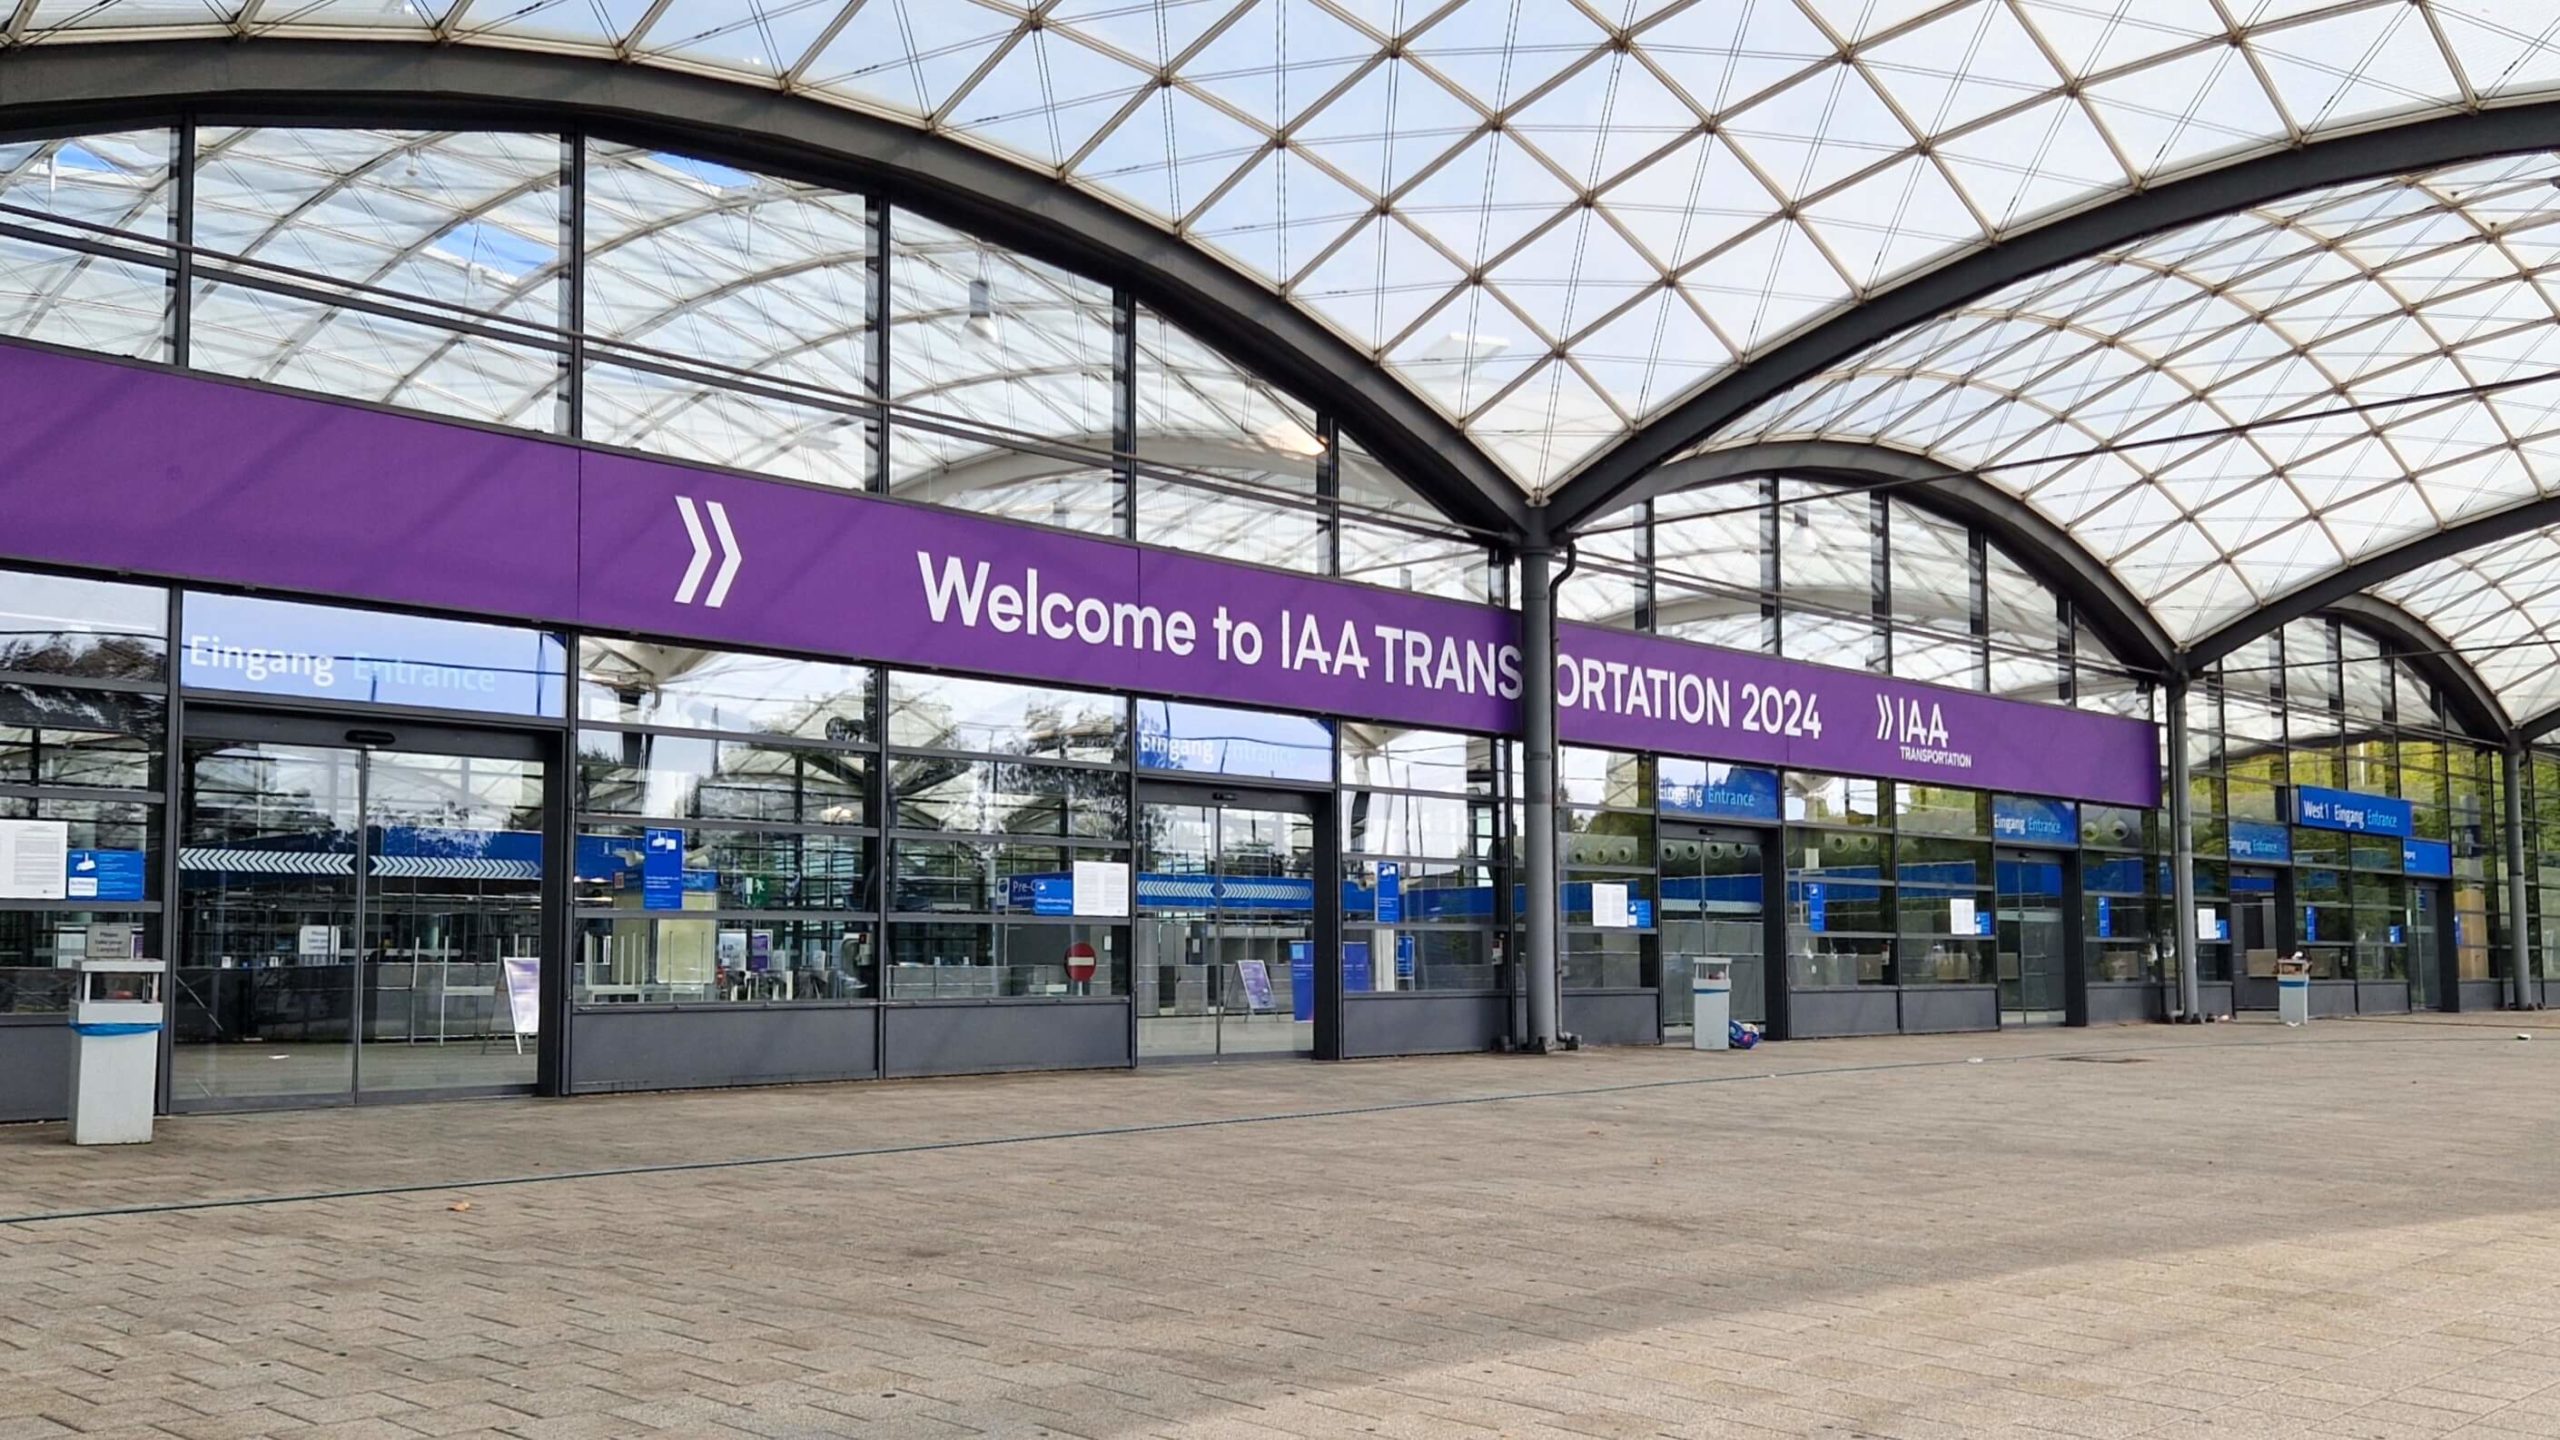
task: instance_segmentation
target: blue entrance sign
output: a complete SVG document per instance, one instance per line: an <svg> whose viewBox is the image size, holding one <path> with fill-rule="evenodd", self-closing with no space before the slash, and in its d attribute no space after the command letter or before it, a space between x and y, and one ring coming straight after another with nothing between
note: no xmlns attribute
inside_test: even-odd
<svg viewBox="0 0 2560 1440"><path fill-rule="evenodd" d="M1288 946L1293 997L1293 1019L1297 1021L1311 1021L1313 1017L1314 983L1312 941L1290 941Z"/></svg>
<svg viewBox="0 0 2560 1440"><path fill-rule="evenodd" d="M1040 875L1018 875L1008 879L1007 906L1013 911L1050 916L1074 915L1072 874L1044 874Z"/></svg>
<svg viewBox="0 0 2560 1440"><path fill-rule="evenodd" d="M2402 840L2403 869L2407 874L2430 877L2450 877L2452 873L2450 846L2448 842L2416 839Z"/></svg>
<svg viewBox="0 0 2560 1440"><path fill-rule="evenodd" d="M645 830L642 869L643 908L647 910L680 910L684 908L684 866L685 832L679 828L653 828Z"/></svg>
<svg viewBox="0 0 2560 1440"><path fill-rule="evenodd" d="M1662 813L1689 818L1737 820L1773 824L1778 823L1782 815L1779 780L1775 771L1666 756L1658 761L1657 801Z"/></svg>
<svg viewBox="0 0 2560 1440"><path fill-rule="evenodd" d="M146 852L125 850L72 850L67 857L65 896L72 899L92 899L104 901L138 901L145 898Z"/></svg>
<svg viewBox="0 0 2560 1440"><path fill-rule="evenodd" d="M1995 794L1992 803L1992 832L1996 841L2036 845L2069 846L2076 844L2078 837L2078 810L2074 802Z"/></svg>
<svg viewBox="0 0 2560 1440"><path fill-rule="evenodd" d="M1403 923L1403 912L1400 863L1395 862L1381 862L1376 865L1375 919L1378 924L1391 926Z"/></svg>
<svg viewBox="0 0 2560 1440"><path fill-rule="evenodd" d="M566 650L559 636L530 629L190 591L184 598L180 677L184 686L282 697L558 718L565 714Z"/></svg>
<svg viewBox="0 0 2560 1440"><path fill-rule="evenodd" d="M2413 831L2413 807L2409 800L2305 786L2295 788L2295 822L2306 827L2345 832L2407 838Z"/></svg>
<svg viewBox="0 0 2560 1440"><path fill-rule="evenodd" d="M2231 859L2248 861L2289 862L2292 857L2289 828L2283 825L2258 822L2231 821L2228 830L2228 852Z"/></svg>

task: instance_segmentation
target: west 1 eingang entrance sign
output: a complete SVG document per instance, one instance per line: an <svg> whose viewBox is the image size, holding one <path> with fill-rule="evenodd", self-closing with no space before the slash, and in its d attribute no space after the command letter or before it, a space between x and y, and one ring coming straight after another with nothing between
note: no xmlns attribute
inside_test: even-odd
<svg viewBox="0 0 2560 1440"><path fill-rule="evenodd" d="M810 485L732 474L110 361L13 348L0 351L0 552L18 559L725 644L1476 732L1516 735L1523 677L1513 611L1284 572ZM2143 722L1594 627L1560 629L1559 731L1567 742L2145 806L2159 802L2158 741Z"/></svg>

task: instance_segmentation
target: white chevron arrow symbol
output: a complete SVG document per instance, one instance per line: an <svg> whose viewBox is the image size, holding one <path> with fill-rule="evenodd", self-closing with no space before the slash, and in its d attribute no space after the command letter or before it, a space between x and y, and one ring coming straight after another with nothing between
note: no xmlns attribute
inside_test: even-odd
<svg viewBox="0 0 2560 1440"><path fill-rule="evenodd" d="M706 533L692 498L676 495L675 502L692 547L692 555L674 597L677 604L693 604L714 554L719 554L722 561L703 602L709 609L722 606L740 569L744 556L720 501L703 502L702 508L708 512L712 532L717 535L717 547Z"/></svg>
<svg viewBox="0 0 2560 1440"><path fill-rule="evenodd" d="M719 608L723 603L740 568L743 557L721 502L706 502L712 525L725 552L725 557L714 579L705 603L708 608Z"/></svg>
<svg viewBox="0 0 2560 1440"><path fill-rule="evenodd" d="M1876 697L1878 713L1878 725L1876 736L1879 740L1888 738L1892 732L1892 706L1888 697L1879 693Z"/></svg>
<svg viewBox="0 0 2560 1440"><path fill-rule="evenodd" d="M712 555L712 551L690 497L676 496L675 501L693 549L692 557L674 597L677 604L692 604Z"/></svg>

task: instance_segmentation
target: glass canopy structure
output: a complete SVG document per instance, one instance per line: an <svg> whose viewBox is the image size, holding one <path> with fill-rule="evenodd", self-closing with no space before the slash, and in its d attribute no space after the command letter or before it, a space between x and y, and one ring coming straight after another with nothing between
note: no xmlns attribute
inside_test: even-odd
<svg viewBox="0 0 2560 1440"><path fill-rule="evenodd" d="M696 130L713 156L747 130L817 147L821 116L907 138L967 203L1074 245L1121 236L1117 272L999 257L924 214L895 232L901 281L859 304L877 238L856 185L893 161L857 156L837 189L595 144L577 206L542 140L404 127L365 154L325 154L284 126L202 127L192 243L623 345L1033 436L1061 455L1108 451L1133 428L1168 466L1306 487L1335 412L1389 461L1432 454L1495 493L1460 520L1533 540L1602 531L1694 461L1822 447L1879 456L1870 484L1964 483L2067 569L2097 572L2157 653L2121 658L2162 672L2200 668L2270 627L2351 596L2398 608L2410 634L2458 653L2522 729L2560 707L2560 540L2560 366L2560 16L2519 0L1166 0L0 0L0 201L81 192L72 220L131 233L176 210L168 156L6 140L48 105L114 109L363 100L393 127L408 100L480 93L521 110L548 74L564 111ZM813 475L864 443L821 409L778 431L670 389L645 365L580 397L595 423L692 434L719 463ZM521 334L406 336L381 326L369 364L443 408L507 424L559 402L557 367L527 359ZM196 315L226 369L289 381L315 333L275 304ZM137 322L109 264L76 264L39 300L94 349ZM1191 343L1203 316L1296 337L1295 398ZM920 428L890 442L893 488L925 494L977 460L965 439ZM1114 353L1118 312L1163 377L1117 428L1091 379ZM937 343L993 312L1005 316L1002 366L973 377L970 348ZM1089 507L1069 464L1007 481L1067 514ZM587 314L561 313L557 273L573 247L588 256ZM326 254L295 240L336 209L354 221Z"/></svg>

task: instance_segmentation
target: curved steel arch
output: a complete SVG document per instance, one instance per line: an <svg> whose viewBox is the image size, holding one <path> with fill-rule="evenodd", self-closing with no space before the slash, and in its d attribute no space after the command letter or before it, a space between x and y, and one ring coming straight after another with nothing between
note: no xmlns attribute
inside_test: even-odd
<svg viewBox="0 0 2560 1440"><path fill-rule="evenodd" d="M2322 187L2530 150L2560 147L2560 102L2544 102L2390 126L2299 146L2136 193L2063 217L1941 266L1878 295L1749 361L1590 460L1559 487L1547 504L1549 528L1561 535L1634 497L1645 475L1771 398L1908 328L2022 279L2175 226L2234 212L2264 200Z"/></svg>
<svg viewBox="0 0 2560 1440"><path fill-rule="evenodd" d="M2476 517L2445 529L2414 537L2269 600L2263 606L2206 634L2184 650L2189 669L2201 669L2288 622L2340 606L2378 584L2425 565L2477 547L2560 523L2560 495L2548 495Z"/></svg>
<svg viewBox="0 0 2560 1440"><path fill-rule="evenodd" d="M1036 171L895 121L668 69L524 50L402 42L200 40L28 46L0 53L0 135L167 121L198 111L230 121L373 123L446 128L490 126L599 133L815 184L886 191L897 202L1035 257L1121 286L1263 376L1328 410L1449 519L1509 541L1537 532L1541 521L1518 488L1455 424L1332 331L1192 243Z"/></svg>
<svg viewBox="0 0 2560 1440"><path fill-rule="evenodd" d="M1916 452L1854 442L1807 441L1754 444L1690 457L1650 470L1624 497L1630 502L1706 485L1776 474L1824 477L1861 485L1893 487L1918 506L1982 527L2010 551L2033 563L2041 578L2061 592L2128 665L2163 675L2178 672L2179 649L2143 603L2075 539L2022 501L1986 481L1950 469Z"/></svg>
<svg viewBox="0 0 2560 1440"><path fill-rule="evenodd" d="M2331 602L2323 611L2341 616L2398 650L2396 655L2417 669L2445 695L2454 716L2475 738L2503 742L2516 732L2503 704L2444 636L2406 609L2372 595L2354 593Z"/></svg>

